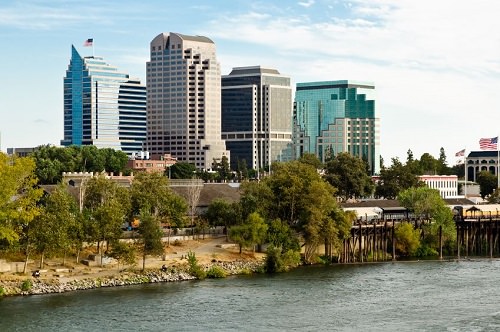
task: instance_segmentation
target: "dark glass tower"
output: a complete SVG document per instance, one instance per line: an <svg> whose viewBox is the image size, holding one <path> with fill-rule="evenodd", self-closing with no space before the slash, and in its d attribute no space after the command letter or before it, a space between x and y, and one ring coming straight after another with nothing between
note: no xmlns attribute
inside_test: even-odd
<svg viewBox="0 0 500 332"><path fill-rule="evenodd" d="M292 89L290 85L290 78L282 75L277 70L256 66L233 68L230 74L222 77L222 137L231 153L231 169L237 169L238 163L244 160L249 168L256 169L267 167L274 161L285 161L290 160L290 149L292 134Z"/></svg>
<svg viewBox="0 0 500 332"><path fill-rule="evenodd" d="M64 139L60 141L62 146L77 145L94 145L100 148L111 148L122 151L130 155L134 152L142 151L146 136L146 87L137 79L133 79L127 74L108 64L100 57L91 56L81 57L76 48L72 45L72 55L64 81Z"/></svg>

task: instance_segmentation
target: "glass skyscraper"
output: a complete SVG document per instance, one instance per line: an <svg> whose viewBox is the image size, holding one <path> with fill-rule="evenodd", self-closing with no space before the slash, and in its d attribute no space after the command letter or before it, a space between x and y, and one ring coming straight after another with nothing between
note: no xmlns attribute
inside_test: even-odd
<svg viewBox="0 0 500 332"><path fill-rule="evenodd" d="M212 170L214 161L220 161L223 156L230 158L225 143L221 138L221 82L220 65L217 61L215 43L210 39L203 36L192 36L175 33L161 33L150 42L150 59L147 63L147 87L148 91L147 114L147 142L148 150L154 154L170 154L179 161L193 164L197 169Z"/></svg>
<svg viewBox="0 0 500 332"><path fill-rule="evenodd" d="M372 174L378 174L380 170L380 119L376 117L375 106L375 86L370 83L344 80L336 81L297 83L293 116L294 126L293 149L294 157L298 158L305 153L313 153L323 162L341 152L347 152L368 162Z"/></svg>
<svg viewBox="0 0 500 332"><path fill-rule="evenodd" d="M292 89L290 85L290 78L282 75L275 69L271 69L256 66L233 68L230 74L222 77L222 137L231 153L231 169L237 169L239 161L245 160L247 167L255 169L264 168L274 161L285 161L291 158L289 151L292 135Z"/></svg>
<svg viewBox="0 0 500 332"><path fill-rule="evenodd" d="M131 79L129 75L106 63L102 57L90 56L82 57L72 45L72 55L64 80L64 139L60 141L62 146L77 145L94 145L100 148L110 148L122 151L130 155L134 152L142 151L146 138L146 87L140 83L140 79Z"/></svg>

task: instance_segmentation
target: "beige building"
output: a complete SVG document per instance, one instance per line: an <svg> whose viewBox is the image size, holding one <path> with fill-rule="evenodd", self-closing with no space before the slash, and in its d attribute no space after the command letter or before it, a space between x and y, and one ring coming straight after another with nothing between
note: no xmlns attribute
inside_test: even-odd
<svg viewBox="0 0 500 332"><path fill-rule="evenodd" d="M179 161L194 164L198 169L211 170L214 159L219 160L224 156L230 157L224 141L221 138L221 82L220 65L217 61L215 43L208 38L201 36L191 36L174 33L161 33L153 39L150 45L150 60L147 64L147 150L154 154L170 154Z"/></svg>

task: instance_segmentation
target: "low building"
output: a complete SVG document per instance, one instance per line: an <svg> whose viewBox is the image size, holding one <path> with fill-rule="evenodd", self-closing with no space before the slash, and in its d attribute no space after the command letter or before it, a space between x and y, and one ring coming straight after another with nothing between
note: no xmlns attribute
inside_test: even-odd
<svg viewBox="0 0 500 332"><path fill-rule="evenodd" d="M423 175L419 176L419 180L423 182L430 188L435 189L439 191L440 195L443 199L452 198L456 198L458 195L458 177L455 175Z"/></svg>
<svg viewBox="0 0 500 332"><path fill-rule="evenodd" d="M149 156L149 152L148 154L133 155L131 159L130 158L127 164L127 167L134 171L157 172L163 172L177 162L177 159L171 156L171 154L157 155L153 155Z"/></svg>

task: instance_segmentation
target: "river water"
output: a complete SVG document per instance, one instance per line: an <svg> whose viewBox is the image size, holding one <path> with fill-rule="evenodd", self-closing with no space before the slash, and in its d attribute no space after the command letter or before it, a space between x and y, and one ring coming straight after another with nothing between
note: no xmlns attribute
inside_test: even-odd
<svg viewBox="0 0 500 332"><path fill-rule="evenodd" d="M500 331L500 260L479 259L441 262L427 261L335 266L327 267L320 266L304 267L282 274L229 277L225 279L141 285L37 296L0 299L0 331L269 331Z"/></svg>

